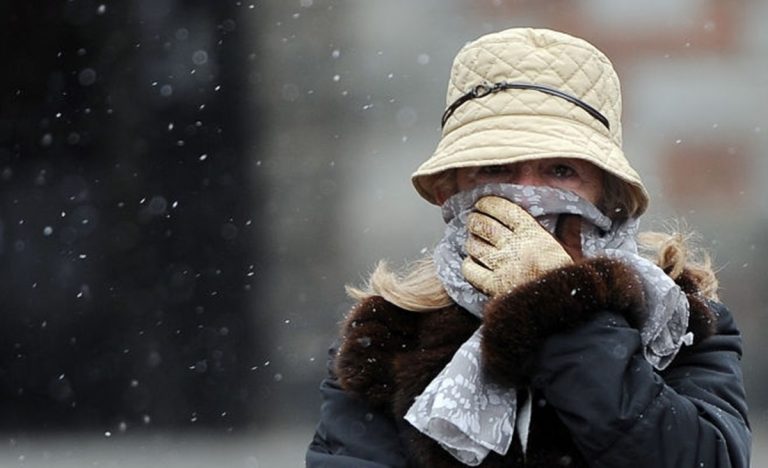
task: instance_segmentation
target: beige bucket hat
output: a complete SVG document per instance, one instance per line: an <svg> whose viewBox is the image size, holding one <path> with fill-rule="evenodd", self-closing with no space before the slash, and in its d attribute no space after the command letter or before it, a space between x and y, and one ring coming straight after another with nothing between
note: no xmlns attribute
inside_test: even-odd
<svg viewBox="0 0 768 468"><path fill-rule="evenodd" d="M600 51L584 40L547 29L515 28L483 36L462 48L454 59L448 87L441 139L433 155L412 174L412 181L419 194L432 204L437 204L434 184L437 175L446 170L464 167L495 165L555 157L571 157L589 161L628 184L641 204L637 215L647 210L648 194L639 176L626 159L622 149L621 110L621 95L619 79L609 59Z"/></svg>

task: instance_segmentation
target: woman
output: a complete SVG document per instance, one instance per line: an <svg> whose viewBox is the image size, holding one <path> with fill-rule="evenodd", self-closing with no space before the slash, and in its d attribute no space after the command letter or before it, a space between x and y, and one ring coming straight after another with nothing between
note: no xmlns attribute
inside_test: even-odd
<svg viewBox="0 0 768 468"><path fill-rule="evenodd" d="M730 313L716 301L717 282L708 262L690 259L682 236L651 233L637 236L637 219L649 204L646 189L621 152L621 102L618 78L606 56L585 41L549 30L514 29L484 36L462 48L454 61L443 122L443 135L435 153L413 175L414 186L425 199L441 206L447 231L431 255L398 276L380 263L365 290L349 289L360 301L343 323L339 347L331 350L329 377L322 384L321 420L307 455L307 466L360 467L449 467L453 466L516 467L749 467L750 433L740 367L741 340ZM651 249L651 261L638 255L636 239Z"/></svg>

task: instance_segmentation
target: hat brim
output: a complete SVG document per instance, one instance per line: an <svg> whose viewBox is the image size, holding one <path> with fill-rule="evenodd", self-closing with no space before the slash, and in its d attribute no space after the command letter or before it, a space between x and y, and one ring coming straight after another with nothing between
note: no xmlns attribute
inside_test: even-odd
<svg viewBox="0 0 768 468"><path fill-rule="evenodd" d="M592 163L630 185L641 202L638 215L646 210L649 198L638 174L629 164L621 148L600 131L576 121L561 117L541 115L497 115L471 121L452 130L443 136L432 156L413 173L412 182L421 196L431 203L438 204L434 184L437 176L445 170L468 167L500 165L540 159L568 157L581 159Z"/></svg>

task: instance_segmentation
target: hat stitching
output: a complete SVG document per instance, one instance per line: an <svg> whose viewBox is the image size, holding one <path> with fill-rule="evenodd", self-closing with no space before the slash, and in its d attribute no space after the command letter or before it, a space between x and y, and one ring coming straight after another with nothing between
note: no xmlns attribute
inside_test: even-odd
<svg viewBox="0 0 768 468"><path fill-rule="evenodd" d="M600 141L594 138L594 132L589 132L576 128L572 129L582 137L587 140L589 145L590 144L602 153L607 150L611 150L611 143L607 145ZM454 141L447 141L443 146L445 149L444 154L449 155L461 148L456 146ZM526 133L539 136L543 133L542 132L520 128L514 130L515 132ZM484 128L473 131L473 134L477 134L492 131L503 131L506 129L492 128ZM472 148L492 147L507 147L507 145L491 144L473 144ZM537 146L531 145L521 141L517 143L516 147L523 147L538 148ZM451 150L445 147L446 146L458 149Z"/></svg>
<svg viewBox="0 0 768 468"><path fill-rule="evenodd" d="M565 56L571 63L576 65L576 69L569 75L563 76L556 68L551 66L553 61L561 60L563 57L557 56L550 52L547 57L549 69L554 71L563 82L566 88L574 94L595 97L603 94L595 92L598 83L604 79L605 70L600 67L600 75L593 80L584 70L587 63L579 63L574 61L571 57ZM574 76L580 72L584 73L587 82L593 83L584 93L575 91L573 87L570 83ZM458 64L465 68L463 71L473 75L485 82L489 73L483 74L477 70L477 66L470 67L465 64L463 60L459 57ZM496 60L510 68L516 68L494 51L484 47L482 50L493 56ZM608 99L607 107L604 101L597 99L593 99L592 102L601 102L600 108L606 107L610 110L614 109L616 105L615 100ZM534 107L529 104L518 100L517 102L522 106L537 112L540 111L540 107ZM478 53L472 54L473 66L479 59L479 49ZM618 120L614 112L608 112L610 120ZM539 52L536 50L531 50L520 60L523 60L532 53ZM535 83L536 80L525 73L522 74ZM460 114L467 114L467 108L464 112L459 112L454 117L459 118ZM537 105L544 105L549 101L545 99ZM494 109L489 109L481 103L477 103L493 113ZM488 60L488 67L492 67L495 64ZM452 83L455 90L460 90L456 84ZM591 57L590 63L594 63L595 57ZM614 132L611 132L611 136L614 137ZM560 49L560 53L565 52Z"/></svg>
<svg viewBox="0 0 768 468"><path fill-rule="evenodd" d="M564 81L568 81L570 77L563 77L556 68L551 67L553 61L566 59L577 65L578 68L583 68L586 63L580 63L575 61L563 48L563 44L552 44L548 47L560 46L556 53L547 49L549 70L559 74ZM467 65L464 61L462 57L457 57L457 64L459 64L471 72L476 74L476 62L478 58L478 53L482 51L488 52L501 62L514 70L515 66L489 48L478 48L472 56L473 60L472 66ZM590 61L597 61L610 66L610 62L607 62L595 56L593 49L583 49L590 53ZM544 55L540 49L532 49L527 51L525 56L518 58L522 61L532 54L537 54ZM597 79L601 79L604 71L604 67L596 67L600 70L601 74ZM458 86L454 85L456 90L461 90ZM526 75L531 80L536 78ZM503 45L503 43L497 43L497 45ZM567 47L572 47L569 43ZM493 66L490 62L488 66ZM591 78L587 81L592 82ZM484 76L478 75L482 78Z"/></svg>
<svg viewBox="0 0 768 468"><path fill-rule="evenodd" d="M581 49L599 58L606 64L610 64L610 61L604 53L591 44L582 39L564 34L560 34L561 37L546 44L536 44L535 49L547 49L554 46L559 46L566 45L569 47ZM509 36L487 37L478 39L467 44L459 51L459 56L463 51L474 49L486 44L505 45L512 43L518 43L531 44L530 37L522 37L518 35L507 35Z"/></svg>
<svg viewBox="0 0 768 468"><path fill-rule="evenodd" d="M606 140L605 142L601 141L594 132L586 128L571 127L573 131L578 132L581 137L588 141L586 143L592 145L600 154L600 158L605 157L603 153L612 151L612 147L617 145L607 137L603 136ZM456 142L464 138L464 135L452 137L449 134L439 145L442 149L446 157L461 149L461 146L457 147ZM534 135L541 136L543 132L536 130L532 130L523 127L514 129L515 132L528 133ZM489 131L505 131L497 127L492 128L480 128L471 133L477 134ZM507 145L501 145L473 144L473 146L478 148L494 146L507 148ZM516 143L516 147L525 146L525 142L521 141ZM563 119L562 117L548 116L542 116L542 117ZM571 123L574 122L569 119L564 119Z"/></svg>
<svg viewBox="0 0 768 468"><path fill-rule="evenodd" d="M610 156L615 151L622 151L610 139L604 136L605 141L601 141L599 136L585 128L573 128L584 140L584 151L574 153L590 157L594 160L602 163L608 168L612 168L621 173L634 172L630 165ZM451 164L451 160L461 153L484 148L508 148L508 145L488 144L473 144L470 148L457 143L464 139L463 135L455 138L444 140L438 145L444 156L440 161L438 165L443 166ZM477 134L490 131L498 131L499 127L480 129L472 133ZM541 132L520 128L515 130L541 136ZM517 142L516 146L524 145L523 141ZM534 151L539 148L531 147ZM567 158L566 154L560 155Z"/></svg>

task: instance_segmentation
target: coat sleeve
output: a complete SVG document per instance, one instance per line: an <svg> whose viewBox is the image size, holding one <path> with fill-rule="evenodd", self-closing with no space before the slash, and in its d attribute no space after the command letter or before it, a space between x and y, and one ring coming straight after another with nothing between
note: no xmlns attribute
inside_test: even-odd
<svg viewBox="0 0 768 468"><path fill-rule="evenodd" d="M319 422L306 454L306 468L395 468L408 466L406 460L395 423L390 416L380 409L372 407L364 400L342 389L333 371L336 352L335 345L329 352L328 376L321 384L320 389L322 400Z"/></svg>
<svg viewBox="0 0 768 468"><path fill-rule="evenodd" d="M741 339L728 310L718 306L718 325L716 334L683 351L663 373L657 373L642 356L639 333L620 316L609 313L600 314L596 319L569 333L556 335L545 341L540 353L533 383L542 390L548 404L553 406L591 466L595 468L621 467L672 467L749 468L751 438L740 366Z"/></svg>

